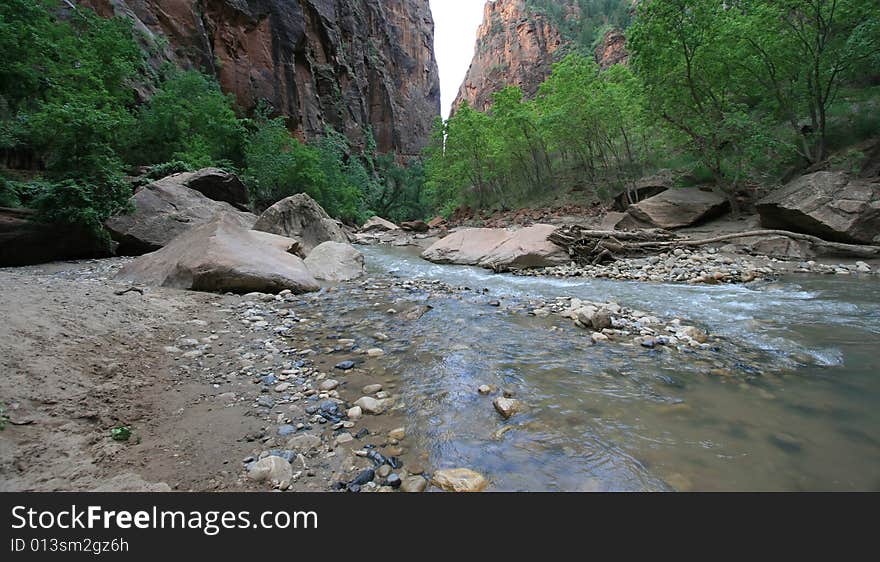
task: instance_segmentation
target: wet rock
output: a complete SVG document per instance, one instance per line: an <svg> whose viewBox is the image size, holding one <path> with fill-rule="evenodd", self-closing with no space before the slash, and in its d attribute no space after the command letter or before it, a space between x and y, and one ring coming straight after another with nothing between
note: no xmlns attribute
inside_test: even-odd
<svg viewBox="0 0 880 562"><path fill-rule="evenodd" d="M310 272L316 279L333 282L347 281L359 278L366 274L364 255L348 243L332 242L324 242L317 246L309 253L304 262Z"/></svg>
<svg viewBox="0 0 880 562"><path fill-rule="evenodd" d="M399 475L395 473L388 475L388 476L385 482L385 485L389 486L396 489L401 487L402 483L401 479Z"/></svg>
<svg viewBox="0 0 880 562"><path fill-rule="evenodd" d="M360 419L363 415L363 409L359 406L355 406L347 410L347 417L352 420Z"/></svg>
<svg viewBox="0 0 880 562"><path fill-rule="evenodd" d="M392 439L403 440L406 436L406 430L404 427L400 427L391 430L388 435Z"/></svg>
<svg viewBox="0 0 880 562"><path fill-rule="evenodd" d="M434 472L431 483L436 486L446 491L453 492L479 492L484 490L489 484L488 480L480 474L470 469L464 468L458 468L454 469L445 469Z"/></svg>
<svg viewBox="0 0 880 562"><path fill-rule="evenodd" d="M392 470L390 466L386 464L379 466L376 470L376 475L381 478L386 478L390 475Z"/></svg>
<svg viewBox="0 0 880 562"><path fill-rule="evenodd" d="M364 396L357 400L353 405L360 407L364 413L372 415L381 415L385 410L384 402L368 396Z"/></svg>
<svg viewBox="0 0 880 562"><path fill-rule="evenodd" d="M373 384L365 386L362 390L363 394L368 395L375 394L381 391L384 387L380 384Z"/></svg>
<svg viewBox="0 0 880 562"><path fill-rule="evenodd" d="M520 401L515 399L503 397L498 397L493 400L493 405L498 413L505 419L508 419L523 409Z"/></svg>
<svg viewBox="0 0 880 562"><path fill-rule="evenodd" d="M289 449L297 451L304 454L308 454L321 448L323 443L320 438L311 434L303 433L293 437L288 440L286 445Z"/></svg>
<svg viewBox="0 0 880 562"><path fill-rule="evenodd" d="M375 473L373 469L366 469L362 471L350 482L348 484L349 490L354 486L363 486L375 479Z"/></svg>
<svg viewBox="0 0 880 562"><path fill-rule="evenodd" d="M592 329L598 332L613 327L611 312L607 309L601 309L594 314L591 320Z"/></svg>
<svg viewBox="0 0 880 562"><path fill-rule="evenodd" d="M400 488L401 492L414 493L419 493L423 492L427 489L428 481L421 476L410 476L402 480Z"/></svg>
<svg viewBox="0 0 880 562"><path fill-rule="evenodd" d="M319 390L324 391L330 391L334 390L339 386L339 382L334 379L327 379L320 382L318 386Z"/></svg>
<svg viewBox="0 0 880 562"><path fill-rule="evenodd" d="M385 351L379 348L372 348L367 351L367 356L374 358L380 357L385 355Z"/></svg>
<svg viewBox="0 0 880 562"><path fill-rule="evenodd" d="M356 365L354 361L347 360L339 363L335 365L335 369L341 370L345 371L353 369Z"/></svg>
<svg viewBox="0 0 880 562"><path fill-rule="evenodd" d="M478 392L482 395L488 395L492 393L493 391L492 387L488 385L480 385L482 386L478 387Z"/></svg>

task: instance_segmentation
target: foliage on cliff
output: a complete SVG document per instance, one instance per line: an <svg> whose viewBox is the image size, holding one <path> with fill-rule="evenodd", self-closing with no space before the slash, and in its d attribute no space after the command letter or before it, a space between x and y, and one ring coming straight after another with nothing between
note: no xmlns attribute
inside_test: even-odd
<svg viewBox="0 0 880 562"><path fill-rule="evenodd" d="M592 60L573 53L557 64L534 100L525 101L515 87L495 93L495 107L485 116L466 106L439 127L427 156L428 184L438 206L448 210L460 204L507 207L552 189L590 189L602 199L632 187L642 174L661 167L680 168L693 180L712 184L734 202L743 187L774 184L786 173L825 161L831 151L880 133L877 111L880 97L870 82L880 75L880 6L873 0L803 0L781 3L770 0L742 0L731 5L713 0L654 0L641 3L636 19L628 31L628 45L634 56L631 69L617 66L601 73Z"/></svg>
<svg viewBox="0 0 880 562"><path fill-rule="evenodd" d="M82 224L99 233L106 217L124 208L132 189L123 177L141 167L152 166L152 175L216 165L241 172L263 208L296 192L309 192L333 215L356 223L376 210L398 219L422 216L424 206L419 175L412 176L391 157L379 157L373 144L362 154L355 154L345 138L329 129L324 137L307 145L291 137L283 120L270 118L267 110L252 119L241 115L231 96L223 94L214 79L195 71L182 71L169 66L157 72L147 66L131 21L121 18L104 19L85 8L73 8L52 0L7 0L0 5L0 117L0 165L9 167L0 168L0 205L24 205L37 208L45 220ZM12 174L9 168L25 169L26 181ZM136 89L149 93L146 103L136 95Z"/></svg>

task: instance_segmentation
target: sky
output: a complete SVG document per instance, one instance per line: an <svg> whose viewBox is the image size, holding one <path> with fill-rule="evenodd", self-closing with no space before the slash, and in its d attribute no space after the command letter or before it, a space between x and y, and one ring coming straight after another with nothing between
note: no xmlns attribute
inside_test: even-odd
<svg viewBox="0 0 880 562"><path fill-rule="evenodd" d="M473 56L477 30L482 20L485 0L430 0L435 26L435 51L440 73L443 118L448 116L452 104L464 79Z"/></svg>

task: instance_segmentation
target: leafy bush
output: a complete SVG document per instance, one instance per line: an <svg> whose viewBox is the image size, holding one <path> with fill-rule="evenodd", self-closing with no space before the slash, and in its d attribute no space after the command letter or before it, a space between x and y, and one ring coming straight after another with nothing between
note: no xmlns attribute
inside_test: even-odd
<svg viewBox="0 0 880 562"><path fill-rule="evenodd" d="M223 94L215 80L195 71L174 71L168 71L168 76L150 100L139 112L135 129L137 137L132 142L133 150L129 160L153 164L179 160L194 169L217 165L226 167L241 161L245 134L243 123L236 115L231 97Z"/></svg>

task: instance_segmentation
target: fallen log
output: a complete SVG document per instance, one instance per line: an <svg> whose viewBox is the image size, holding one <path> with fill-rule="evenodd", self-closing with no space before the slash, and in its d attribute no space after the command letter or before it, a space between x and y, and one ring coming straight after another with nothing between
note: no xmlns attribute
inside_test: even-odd
<svg viewBox="0 0 880 562"><path fill-rule="evenodd" d="M583 263L597 264L607 261L613 261L625 257L636 257L664 252L677 248L695 247L737 239L772 236L783 236L795 240L807 242L818 255L863 258L871 258L880 256L880 247L875 246L848 244L829 241L810 235L780 230L759 230L728 234L702 239L679 238L674 233L660 229L650 229L631 231L618 231L590 230L574 225L565 225L556 230L548 239L552 242L567 249L573 260Z"/></svg>

